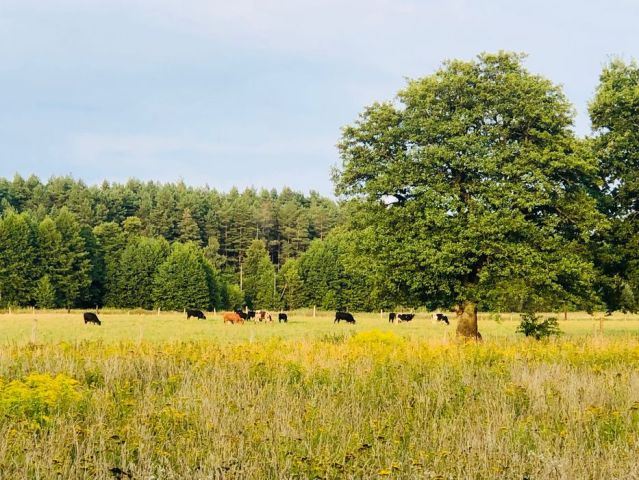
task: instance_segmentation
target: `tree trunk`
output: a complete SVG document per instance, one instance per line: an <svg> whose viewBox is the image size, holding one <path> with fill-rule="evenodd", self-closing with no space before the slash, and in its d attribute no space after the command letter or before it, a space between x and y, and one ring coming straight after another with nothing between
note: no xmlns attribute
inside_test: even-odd
<svg viewBox="0 0 639 480"><path fill-rule="evenodd" d="M457 331L456 330L457 336L468 338L472 338L477 340L481 340L481 335L478 330L477 311L476 304L472 302L466 301L456 307L455 310L458 320Z"/></svg>

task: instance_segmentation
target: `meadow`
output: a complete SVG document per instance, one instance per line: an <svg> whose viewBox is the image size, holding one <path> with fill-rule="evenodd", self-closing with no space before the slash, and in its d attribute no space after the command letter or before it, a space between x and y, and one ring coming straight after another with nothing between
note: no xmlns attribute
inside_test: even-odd
<svg viewBox="0 0 639 480"><path fill-rule="evenodd" d="M434 324L425 312L410 323L390 324L378 314L356 314L357 325L333 324L331 313L291 312L289 324L222 325L221 317L208 314L209 320L185 319L181 313L101 312L102 326L83 325L80 312L0 312L0 479L81 478L192 479L420 478L463 479L638 478L639 470L636 454L639 444L639 316L617 314L611 317L573 313L559 323L564 333L559 339L539 342L516 335L517 316L502 315L500 322L486 314L479 320L484 342L460 342L454 338L455 325Z"/></svg>

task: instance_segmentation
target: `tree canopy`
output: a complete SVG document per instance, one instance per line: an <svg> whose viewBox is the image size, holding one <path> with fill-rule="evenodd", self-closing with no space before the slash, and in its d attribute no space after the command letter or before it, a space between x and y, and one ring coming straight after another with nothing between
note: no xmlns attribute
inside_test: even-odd
<svg viewBox="0 0 639 480"><path fill-rule="evenodd" d="M599 197L601 211L610 218L613 227L598 239L596 246L597 259L604 276L601 283L602 295L610 310L620 309L634 311L639 310L639 67L635 62L625 63L620 60L613 60L602 72L595 96L590 105L590 114L595 135L592 143L595 156L598 162L602 188Z"/></svg>
<svg viewBox="0 0 639 480"><path fill-rule="evenodd" d="M371 253L381 259L393 281L419 301L432 307L457 305L461 310L467 301L502 309L515 301L520 307L561 300L581 304L590 301L593 267L585 254L586 242L604 223L586 186L595 181L596 166L572 132L572 108L558 86L524 68L522 55L504 52L481 55L472 61L448 61L435 74L409 82L399 93L395 102L377 103L365 109L356 123L345 128L339 145L343 166L334 172L337 193L366 206L356 221L375 230Z"/></svg>

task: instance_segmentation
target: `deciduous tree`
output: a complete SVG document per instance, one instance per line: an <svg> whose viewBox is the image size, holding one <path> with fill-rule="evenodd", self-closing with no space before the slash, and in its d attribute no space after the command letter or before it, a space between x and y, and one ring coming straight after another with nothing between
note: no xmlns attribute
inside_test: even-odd
<svg viewBox="0 0 639 480"><path fill-rule="evenodd" d="M602 179L600 202L601 211L610 218L613 227L598 239L595 248L598 266L602 269L601 286L603 296L610 310L635 311L639 309L639 66L636 62L626 63L615 59L603 69L594 99L590 105L590 114L595 136L592 143Z"/></svg>
<svg viewBox="0 0 639 480"><path fill-rule="evenodd" d="M561 299L581 305L592 300L593 268L585 253L585 244L602 224L587 187L596 173L596 165L582 150L572 131L573 109L557 85L524 69L521 55L502 52L480 55L473 61L450 61L432 75L412 81L398 95L396 102L378 103L366 108L356 123L345 128L339 146L343 163L334 175L337 193L364 205L363 223L374 228L375 254L387 268L390 279L415 299L434 307L456 305L460 321L458 334L478 338L476 306L489 305L497 308L516 292L522 296L526 310Z"/></svg>

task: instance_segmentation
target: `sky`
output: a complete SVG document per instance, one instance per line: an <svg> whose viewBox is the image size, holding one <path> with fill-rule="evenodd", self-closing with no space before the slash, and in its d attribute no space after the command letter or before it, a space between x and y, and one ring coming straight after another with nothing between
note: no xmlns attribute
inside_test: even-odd
<svg viewBox="0 0 639 480"><path fill-rule="evenodd" d="M639 59L639 0L439 0L230 0L0 0L0 177L37 174L44 180L53 175L72 175L90 184L134 178L167 182L183 179L188 184L226 190L232 187L284 188L333 194L329 171L340 162L336 147L342 126L352 123L367 104L392 99L409 79L432 74L446 58L470 59L482 51L508 50L527 53L526 67L560 84L577 111L575 129L581 136L589 133L587 106L594 93L600 71L611 58Z"/></svg>

